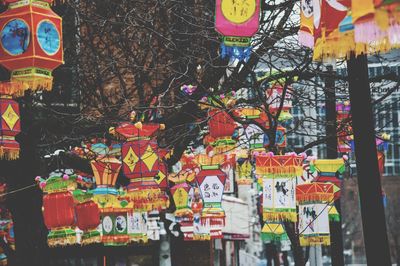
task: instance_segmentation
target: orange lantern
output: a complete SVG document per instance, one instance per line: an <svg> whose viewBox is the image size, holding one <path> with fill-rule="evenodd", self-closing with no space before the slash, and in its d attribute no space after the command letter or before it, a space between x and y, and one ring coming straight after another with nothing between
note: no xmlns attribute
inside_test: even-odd
<svg viewBox="0 0 400 266"><path fill-rule="evenodd" d="M62 18L52 11L50 7L52 0L39 0L35 1L31 0L26 1L4 0L3 2L8 3L8 9L0 15L1 42L0 49L0 63L6 68L11 71L11 81L17 82L26 83L31 90L51 90L52 86L52 70L64 63L63 62L62 29ZM15 93L19 95L23 94L23 90Z"/></svg>
<svg viewBox="0 0 400 266"><path fill-rule="evenodd" d="M121 162L115 158L113 157L105 157L95 160L91 161L91 165L96 180L96 184L98 188L110 188L114 187L121 167Z"/></svg>

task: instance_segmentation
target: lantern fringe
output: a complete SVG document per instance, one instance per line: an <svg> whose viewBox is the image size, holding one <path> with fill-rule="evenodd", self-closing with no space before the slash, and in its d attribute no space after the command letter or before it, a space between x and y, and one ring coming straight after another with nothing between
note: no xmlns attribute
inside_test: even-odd
<svg viewBox="0 0 400 266"><path fill-rule="evenodd" d="M15 160L19 159L20 149L11 149L7 147L0 146L0 159L11 160Z"/></svg>
<svg viewBox="0 0 400 266"><path fill-rule="evenodd" d="M301 30L298 33L298 40L300 44L304 46L309 48L313 48L314 46L314 37L311 33Z"/></svg>
<svg viewBox="0 0 400 266"><path fill-rule="evenodd" d="M127 245L130 239L131 238L127 235L121 235L119 236L103 236L102 239L102 244L103 242L105 246L123 246Z"/></svg>
<svg viewBox="0 0 400 266"><path fill-rule="evenodd" d="M301 176L303 172L302 166L298 167L292 166L286 166L288 167L282 166L256 166L256 174L260 175L264 178L275 178L288 177L292 177Z"/></svg>
<svg viewBox="0 0 400 266"><path fill-rule="evenodd" d="M237 60L246 62L250 59L252 47L247 47L231 46L227 46L223 43L221 43L220 50L220 54L222 59L226 58L227 57L230 59L237 59Z"/></svg>
<svg viewBox="0 0 400 266"><path fill-rule="evenodd" d="M19 97L23 96L25 91L29 89L29 87L26 83L22 82L0 82L0 94L3 95L7 95L15 97Z"/></svg>
<svg viewBox="0 0 400 266"><path fill-rule="evenodd" d="M248 178L240 178L236 181L238 185L249 185L253 183L253 180Z"/></svg>
<svg viewBox="0 0 400 266"><path fill-rule="evenodd" d="M44 77L32 76L28 77L24 76L24 77L13 76L11 79L12 82L25 84L25 88L28 88L33 91L41 91L39 90L47 91L51 91L53 86L53 77Z"/></svg>
<svg viewBox="0 0 400 266"><path fill-rule="evenodd" d="M54 229L49 232L48 239L48 243L49 247L65 246L77 244L76 232L72 229L70 228L66 228L64 229Z"/></svg>
<svg viewBox="0 0 400 266"><path fill-rule="evenodd" d="M102 240L100 232L96 231L98 230L93 230L91 231L87 231L83 233L82 238L81 244L82 246L97 243L101 243L101 239Z"/></svg>
<svg viewBox="0 0 400 266"><path fill-rule="evenodd" d="M193 211L191 209L187 208L180 208L182 209L177 209L174 213L175 217L179 217L177 218L184 217L192 217L193 215Z"/></svg>
<svg viewBox="0 0 400 266"><path fill-rule="evenodd" d="M169 202L168 198L165 193L159 189L140 189L142 190L128 191L127 196L133 201L133 210L140 212L145 212L155 210L161 210L165 209L169 207Z"/></svg>
<svg viewBox="0 0 400 266"><path fill-rule="evenodd" d="M372 41L379 41L387 36L387 32L381 29L375 20L368 20L360 23L355 23L354 28L354 33L355 41L359 43L369 43Z"/></svg>
<svg viewBox="0 0 400 266"><path fill-rule="evenodd" d="M300 242L300 246L306 247L307 246L314 246L319 245L330 246L330 236L329 234L327 235L308 236L300 236L299 238Z"/></svg>
<svg viewBox="0 0 400 266"><path fill-rule="evenodd" d="M207 241L211 240L211 235L209 234L193 234L193 240L198 241Z"/></svg>
<svg viewBox="0 0 400 266"><path fill-rule="evenodd" d="M319 193L305 194L301 194L297 193L296 198L297 202L302 203L307 202L307 203L311 202L315 203L316 202L329 202L333 201L334 197L334 194L332 193Z"/></svg>
<svg viewBox="0 0 400 266"><path fill-rule="evenodd" d="M400 45L400 24L394 23L391 26L390 24L388 31L389 41L391 45L392 46L398 48Z"/></svg>
<svg viewBox="0 0 400 266"><path fill-rule="evenodd" d="M148 243L148 238L147 234L131 234L130 236L129 234L130 241L128 242L133 243L141 243L145 244Z"/></svg>
<svg viewBox="0 0 400 266"><path fill-rule="evenodd" d="M280 212L263 211L263 220L266 221L280 222L285 221L293 222L297 222L297 214L296 210L292 210L294 211Z"/></svg>

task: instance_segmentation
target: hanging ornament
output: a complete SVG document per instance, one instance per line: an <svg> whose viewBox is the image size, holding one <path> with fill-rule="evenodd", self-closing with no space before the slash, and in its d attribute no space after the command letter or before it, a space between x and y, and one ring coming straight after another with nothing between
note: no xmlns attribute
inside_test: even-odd
<svg viewBox="0 0 400 266"><path fill-rule="evenodd" d="M275 139L275 145L279 148L285 148L287 145L287 141L286 128L282 127L283 126L278 126L276 130ZM270 145L269 137L266 133L264 136L264 146L268 148Z"/></svg>
<svg viewBox="0 0 400 266"><path fill-rule="evenodd" d="M235 59L247 61L251 54L251 37L255 35L258 30L259 26L260 4L260 0L246 0L242 1L226 0L216 0L216 29L223 37L223 41L221 45L221 58L229 57L231 59Z"/></svg>
<svg viewBox="0 0 400 266"><path fill-rule="evenodd" d="M297 220L296 203L296 177L303 172L302 165L304 158L295 154L285 155L274 155L271 153L256 153L254 154L256 161L256 175L263 180L263 220L268 222L275 221L289 221L296 222Z"/></svg>
<svg viewBox="0 0 400 266"><path fill-rule="evenodd" d="M328 210L329 217L329 221L334 222L339 222L340 220L340 215L338 211L335 206L335 204L334 206L333 204L329 206L329 212Z"/></svg>
<svg viewBox="0 0 400 266"><path fill-rule="evenodd" d="M334 190L335 188L335 199L338 199L340 197L340 193L342 180L338 178L345 170L345 163L344 159L318 159L311 162L311 167L315 168L318 172L318 177L316 178L316 182L327 183L331 183L335 185Z"/></svg>
<svg viewBox="0 0 400 266"><path fill-rule="evenodd" d="M330 183L320 183L316 182L314 183L297 185L296 190L296 196L299 207L299 218L298 227L300 238L300 246L306 246L323 245L330 246L329 221L329 208L334 199L334 185Z"/></svg>
<svg viewBox="0 0 400 266"><path fill-rule="evenodd" d="M300 16L300 28L298 33L299 37L299 43L304 46L311 48L315 47L314 46L314 14L313 16L314 11L314 7L312 1L308 0L301 0Z"/></svg>
<svg viewBox="0 0 400 266"><path fill-rule="evenodd" d="M236 181L237 185L249 185L253 183L252 173L252 169L251 158L249 158L249 153L245 150L241 150L235 155L237 155L236 170Z"/></svg>
<svg viewBox="0 0 400 266"><path fill-rule="evenodd" d="M39 0L35 1L31 0L24 1L8 0L3 0L3 2L8 3L8 9L0 15L1 40L0 55L0 63L6 68L11 71L11 81L18 83L25 83L26 87L22 87L13 91L13 95L18 96L23 95L25 89L35 90L44 90L48 91L52 89L52 70L56 68L63 63L62 28L62 18L51 10L50 5L53 1L47 0Z"/></svg>
<svg viewBox="0 0 400 266"><path fill-rule="evenodd" d="M79 229L83 231L83 234L81 238L81 244L84 245L96 243L101 243L101 235L97 228L100 223L100 212L98 206L92 199L93 194L88 192L84 192L81 190L76 190L73 192L73 196L77 202L75 207L76 219L76 224Z"/></svg>
<svg viewBox="0 0 400 266"><path fill-rule="evenodd" d="M0 113L1 117L0 130L0 159L15 160L19 158L20 145L15 139L16 135L18 135L21 131L21 127L19 105L16 101L13 100L11 96L15 87L15 84L10 82L2 82L0 85Z"/></svg>
<svg viewBox="0 0 400 266"><path fill-rule="evenodd" d="M75 217L74 200L71 191L75 190L77 186L76 180L77 176L69 176L65 174L62 176L53 176L45 180L40 178L36 178L45 194L43 197L43 214L45 225L49 229L48 240L49 247L72 245L77 243L75 228Z"/></svg>

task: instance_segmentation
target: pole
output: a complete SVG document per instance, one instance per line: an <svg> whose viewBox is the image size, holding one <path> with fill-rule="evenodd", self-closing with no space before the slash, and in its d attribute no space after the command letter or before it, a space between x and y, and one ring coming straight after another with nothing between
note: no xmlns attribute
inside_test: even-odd
<svg viewBox="0 0 400 266"><path fill-rule="evenodd" d="M352 53L347 63L349 89L354 137L359 193L364 240L367 260L367 265L391 265L383 202L381 195L381 185L378 164L373 115L371 100L371 95L368 77L368 64L366 55L356 56Z"/></svg>
<svg viewBox="0 0 400 266"><path fill-rule="evenodd" d="M328 65L326 73L328 74L325 80L325 99L326 121L326 133L327 139L326 143L327 149L327 159L336 159L338 155L337 148L338 144L337 137L336 107L335 80L333 76L334 72L334 68L333 65ZM343 244L342 227L342 223L340 218L339 221L330 223L331 241L331 252L332 266L343 266L344 264ZM335 201L335 206L339 213L341 213L340 199Z"/></svg>

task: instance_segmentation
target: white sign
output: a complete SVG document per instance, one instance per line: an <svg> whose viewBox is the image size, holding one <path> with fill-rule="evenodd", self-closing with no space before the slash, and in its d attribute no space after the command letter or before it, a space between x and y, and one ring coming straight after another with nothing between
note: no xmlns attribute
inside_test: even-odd
<svg viewBox="0 0 400 266"><path fill-rule="evenodd" d="M306 204L299 206L299 233L305 236L309 235L322 234L329 234L329 221L328 206L325 204Z"/></svg>
<svg viewBox="0 0 400 266"><path fill-rule="evenodd" d="M200 186L200 192L201 192L204 203L212 203L221 202L224 189L224 185L217 176L206 176L204 180Z"/></svg>
<svg viewBox="0 0 400 266"><path fill-rule="evenodd" d="M296 197L295 192L295 188L294 179L290 178L276 178L272 179L266 178L263 181L263 207L266 209L296 209L296 203L295 199Z"/></svg>

